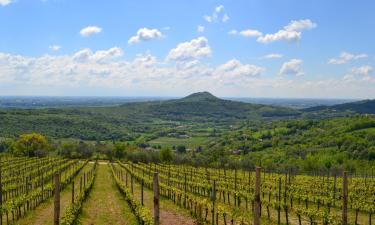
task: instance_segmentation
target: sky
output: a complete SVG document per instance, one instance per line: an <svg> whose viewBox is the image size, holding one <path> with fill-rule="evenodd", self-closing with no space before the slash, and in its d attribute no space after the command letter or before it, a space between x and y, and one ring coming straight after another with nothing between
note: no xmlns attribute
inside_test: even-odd
<svg viewBox="0 0 375 225"><path fill-rule="evenodd" d="M208 91L218 96L235 97L316 98L375 98L375 0L347 0L160 0L156 1L144 0L131 1L115 0L0 0L0 95L37 96L181 96L200 91Z"/></svg>

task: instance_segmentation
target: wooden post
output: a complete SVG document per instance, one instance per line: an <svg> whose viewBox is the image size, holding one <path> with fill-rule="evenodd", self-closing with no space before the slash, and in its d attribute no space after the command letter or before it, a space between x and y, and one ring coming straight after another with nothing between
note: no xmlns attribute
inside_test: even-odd
<svg viewBox="0 0 375 225"><path fill-rule="evenodd" d="M187 206L186 202L188 201L186 201L187 197L186 199L187 187L187 176L185 171L184 178L184 205L185 209Z"/></svg>
<svg viewBox="0 0 375 225"><path fill-rule="evenodd" d="M347 217L347 206L348 188L347 173L348 172L344 171L343 176L343 186L342 191L343 199L342 216L342 225L346 225L348 224Z"/></svg>
<svg viewBox="0 0 375 225"><path fill-rule="evenodd" d="M159 225L160 216L159 213L159 186L158 177L158 173L155 172L154 174L153 183L154 201L154 225Z"/></svg>
<svg viewBox="0 0 375 225"><path fill-rule="evenodd" d="M142 178L141 187L141 204L143 207L144 203L144 181Z"/></svg>
<svg viewBox="0 0 375 225"><path fill-rule="evenodd" d="M72 204L74 204L74 200L75 192L74 194L75 185L73 180L72 182Z"/></svg>
<svg viewBox="0 0 375 225"><path fill-rule="evenodd" d="M333 202L333 206L337 205L336 204L336 186L337 176L335 172L334 178L334 182L333 193L333 197L334 201Z"/></svg>
<svg viewBox="0 0 375 225"><path fill-rule="evenodd" d="M0 208L1 208L3 203L2 196L3 192L2 194L2 172L1 157L0 160ZM0 213L0 225L4 224L2 222L3 218L2 211Z"/></svg>
<svg viewBox="0 0 375 225"><path fill-rule="evenodd" d="M131 192L133 195L134 191L134 185L133 187L134 183L133 175L131 173Z"/></svg>
<svg viewBox="0 0 375 225"><path fill-rule="evenodd" d="M235 189L235 193L237 193L237 169L235 169L234 179ZM234 199L234 206L237 207L237 194L235 194Z"/></svg>
<svg viewBox="0 0 375 225"><path fill-rule="evenodd" d="M262 168L258 167L256 169L256 175L255 188L254 205L254 220L253 224L256 225L260 225L260 193L261 175L261 169Z"/></svg>
<svg viewBox="0 0 375 225"><path fill-rule="evenodd" d="M280 212L281 208L280 204L281 198L281 177L279 177L278 184L278 210L277 208L278 212L278 218L277 216L278 221L278 225L282 224L281 223L280 218Z"/></svg>
<svg viewBox="0 0 375 225"><path fill-rule="evenodd" d="M214 179L212 189L212 198L211 196L212 200L212 223L210 224L215 225L215 214L216 210L215 210L216 194L216 182Z"/></svg>
<svg viewBox="0 0 375 225"><path fill-rule="evenodd" d="M60 211L60 178L59 173L56 173L54 176L55 185L54 202L54 225L59 225Z"/></svg>
<svg viewBox="0 0 375 225"><path fill-rule="evenodd" d="M80 193L82 193L82 175L80 178Z"/></svg>

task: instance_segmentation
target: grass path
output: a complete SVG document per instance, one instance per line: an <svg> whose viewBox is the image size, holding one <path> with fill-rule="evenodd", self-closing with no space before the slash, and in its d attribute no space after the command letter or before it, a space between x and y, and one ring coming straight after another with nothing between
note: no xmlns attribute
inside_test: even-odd
<svg viewBox="0 0 375 225"><path fill-rule="evenodd" d="M193 225L197 224L194 218L192 218L188 210L183 209L176 205L173 201L161 196L160 197L160 225ZM147 208L153 213L153 191L152 191L144 187L144 203ZM140 201L141 197L141 185L134 181L134 198Z"/></svg>
<svg viewBox="0 0 375 225"><path fill-rule="evenodd" d="M36 209L29 213L23 218L15 222L15 224L20 225L53 225L54 205L54 201L53 197L47 200L39 205ZM60 194L60 216L64 215L65 210L71 202L71 194L72 186L70 183ZM87 171L94 165L89 163L85 166L75 178L74 180L75 184L79 184L79 180L84 171ZM75 192L78 193L79 189L79 185L75 185Z"/></svg>
<svg viewBox="0 0 375 225"><path fill-rule="evenodd" d="M82 213L79 219L82 224L87 225L134 225L138 223L136 218L127 204L127 203L119 191L111 174L110 169L107 164L98 163L97 176L92 190L87 200L83 205Z"/></svg>

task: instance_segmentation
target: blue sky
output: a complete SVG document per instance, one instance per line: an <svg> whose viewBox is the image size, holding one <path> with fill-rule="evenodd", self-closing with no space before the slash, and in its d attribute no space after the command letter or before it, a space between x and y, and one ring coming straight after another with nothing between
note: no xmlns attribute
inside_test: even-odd
<svg viewBox="0 0 375 225"><path fill-rule="evenodd" d="M151 1L89 0L84 1L70 0L0 0L0 95L72 95L151 96L181 96L197 91L207 90L219 96L250 97L371 98L375 98L375 75L373 71L375 64L375 2L371 1L277 0L206 0L173 1L169 0Z"/></svg>

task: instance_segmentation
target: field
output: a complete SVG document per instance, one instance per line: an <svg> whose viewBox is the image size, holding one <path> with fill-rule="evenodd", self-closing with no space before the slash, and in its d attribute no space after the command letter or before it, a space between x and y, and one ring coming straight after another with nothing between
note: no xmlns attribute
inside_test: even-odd
<svg viewBox="0 0 375 225"><path fill-rule="evenodd" d="M159 206L160 224L166 225L183 224L189 225L198 224L254 224L254 207L260 206L259 218L262 224L341 224L344 214L350 224L370 224L374 222L372 216L375 209L375 180L372 173L361 178L349 175L344 178L340 174L307 176L290 173L277 173L259 170L258 180L255 171L204 168L163 164L150 164L123 162L65 160L60 158L33 158L1 156L1 224L54 224L55 201L56 185L61 186L59 205L60 209L59 224L141 224L150 225L154 224L155 196L159 201ZM259 203L254 192L259 186ZM60 183L56 183L56 173L60 173ZM159 195L154 191L157 183ZM343 188L347 188L347 194L343 193ZM343 208L347 208L347 213L343 214Z"/></svg>
<svg viewBox="0 0 375 225"><path fill-rule="evenodd" d="M159 145L163 147L165 146L167 147L171 147L180 145L184 145L188 148L194 149L198 147L199 146L203 145L212 140L214 138L206 137L194 137L184 138L166 137L160 137L158 138L153 140L148 143L151 145Z"/></svg>

